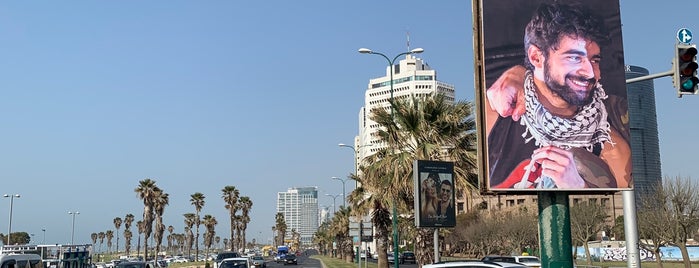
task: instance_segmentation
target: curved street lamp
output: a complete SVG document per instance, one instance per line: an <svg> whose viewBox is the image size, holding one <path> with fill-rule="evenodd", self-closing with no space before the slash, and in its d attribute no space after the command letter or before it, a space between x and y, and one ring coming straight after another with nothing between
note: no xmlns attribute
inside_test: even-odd
<svg viewBox="0 0 699 268"><path fill-rule="evenodd" d="M72 215L72 224L71 241L71 245L74 245L74 235L75 223L75 219L76 215L80 214L81 213L76 211L74 212L68 212L68 214Z"/></svg>
<svg viewBox="0 0 699 268"><path fill-rule="evenodd" d="M333 198L333 216L335 215L336 211L336 204L335 202L337 197L341 196L341 194L334 195L330 194L325 194L325 195L330 197Z"/></svg>
<svg viewBox="0 0 699 268"><path fill-rule="evenodd" d="M389 68L390 78L390 100L393 101L394 87L394 81L393 77L394 69L394 65L397 58L403 55L418 54L424 52L424 49L420 48L416 48L406 52L401 53L397 55L391 60L389 57L382 53L372 51L371 49L365 48L361 48L357 51L362 54L373 54L381 56L387 60ZM393 200L392 209L392 220L394 255L394 259L398 260L398 239L397 216L397 210L395 200ZM397 261L394 262L394 267L396 268L400 267ZM393 118L393 105L391 102L391 117Z"/></svg>
<svg viewBox="0 0 699 268"><path fill-rule="evenodd" d="M13 206L13 202L14 198L20 198L20 195L18 194L4 194L3 196L4 198L8 198L9 197L11 201L10 203L9 218L8 230L7 239L7 244L5 245L10 245L11 229L12 224Z"/></svg>

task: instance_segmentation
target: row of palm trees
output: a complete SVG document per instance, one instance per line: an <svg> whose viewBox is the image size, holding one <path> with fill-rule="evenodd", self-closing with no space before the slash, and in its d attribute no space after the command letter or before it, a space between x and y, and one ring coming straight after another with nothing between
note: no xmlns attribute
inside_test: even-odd
<svg viewBox="0 0 699 268"><path fill-rule="evenodd" d="M199 250L200 225L204 224L203 244L208 252L214 243L218 245L221 241L220 237L216 236L215 227L219 221L212 215L199 216L206 202L204 193L196 192L190 196L190 202L194 207L195 213L184 213L184 233L176 233L172 225L167 226L168 236L167 234L168 250L178 250L183 253L186 249L189 256L194 245L196 258L198 262ZM140 181L135 191L144 205L142 220L136 222L138 232L137 253L140 254L141 234L144 235L143 243L144 251L144 256L148 256L148 242L152 234L155 245L155 253L160 252L164 233L166 229L163 219L164 210L169 204L169 195L156 185L156 181L147 178ZM234 186L225 186L221 191L225 209L229 211L230 229L230 238L224 238L223 242L227 249L234 251L245 247L245 232L250 221L250 213L253 203L249 197L240 195L239 190ZM119 229L124 225L123 235L125 242L124 248L127 256L130 252L133 235L131 228L135 219L134 215L129 213L123 219L119 217L114 218L113 223L116 230L116 251L119 252ZM105 237L107 240L107 247L111 250L111 241L115 234L112 230L90 234L94 245L99 238L100 244L100 250Z"/></svg>
<svg viewBox="0 0 699 268"><path fill-rule="evenodd" d="M378 267L388 267L386 252L389 246L392 223L392 209L396 209L399 215L407 217L404 221L409 223L414 215L413 180L413 160L450 161L454 162L454 179L457 195L468 195L477 188L477 153L476 126L473 114L474 108L472 103L463 101L453 103L440 94L431 96L394 99L390 101L391 110L380 108L371 111L370 116L373 121L379 124L379 131L373 134L380 138L382 147L374 154L362 160L359 169L361 176L350 174L351 178L359 182L359 186L348 195L349 207L340 209L331 221L321 226L313 239L322 250L337 241L341 256L350 262L353 253L352 242L349 236L349 217L354 216L360 218L369 214L375 229L376 250L379 254ZM411 237L418 263L430 263L434 260L433 247L433 228L417 228L407 223L402 231L410 234L406 237Z"/></svg>

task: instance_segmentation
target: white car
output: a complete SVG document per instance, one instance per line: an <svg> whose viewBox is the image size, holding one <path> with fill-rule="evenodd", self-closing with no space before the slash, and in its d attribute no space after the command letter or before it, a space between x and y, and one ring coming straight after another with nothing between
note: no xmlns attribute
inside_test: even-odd
<svg viewBox="0 0 699 268"><path fill-rule="evenodd" d="M502 262L477 261L476 261L456 261L452 262L447 262L432 264L427 264L422 266L422 268L497 268L501 267L518 268L526 268L528 267L521 264Z"/></svg>
<svg viewBox="0 0 699 268"><path fill-rule="evenodd" d="M233 258L227 258L222 260L219 265L220 268L233 268L238 267L242 264L247 265L244 267L252 267L252 263L250 259L246 257L237 257Z"/></svg>
<svg viewBox="0 0 699 268"><path fill-rule="evenodd" d="M541 262L539 258L535 256L486 256L481 259L481 261L507 262L512 263L517 263L522 264L528 267L532 267L539 268L541 267Z"/></svg>

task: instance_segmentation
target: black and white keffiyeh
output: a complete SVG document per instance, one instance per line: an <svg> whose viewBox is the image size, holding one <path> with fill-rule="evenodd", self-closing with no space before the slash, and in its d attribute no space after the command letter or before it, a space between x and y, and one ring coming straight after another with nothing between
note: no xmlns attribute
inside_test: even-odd
<svg viewBox="0 0 699 268"><path fill-rule="evenodd" d="M603 101L607 96L599 81L596 85L592 97L592 101L588 104L579 108L575 115L570 118L564 118L553 115L540 103L536 94L532 71L527 71L524 84L525 94L525 103L526 111L519 123L527 128L522 135L525 139L525 143L535 139L535 143L538 147L552 145L563 149L578 148L584 148L592 152L594 145L598 143L603 147L605 142L612 142L609 132L610 130L610 125L607 119L608 114Z"/></svg>

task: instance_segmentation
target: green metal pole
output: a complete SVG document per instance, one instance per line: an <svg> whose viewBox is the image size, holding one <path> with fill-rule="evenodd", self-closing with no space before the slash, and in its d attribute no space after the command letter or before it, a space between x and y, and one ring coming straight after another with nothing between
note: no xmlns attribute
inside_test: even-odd
<svg viewBox="0 0 699 268"><path fill-rule="evenodd" d="M394 267L397 268L399 267L398 248L398 238L397 217L397 209L395 203L395 201L393 201L392 215L393 215L392 225L393 229L393 240L394 248L393 252L394 258Z"/></svg>
<svg viewBox="0 0 699 268"><path fill-rule="evenodd" d="M538 196L539 223L540 253L542 268L566 268L573 267L572 244L570 224L569 197L568 193L564 192L559 192L539 191Z"/></svg>

